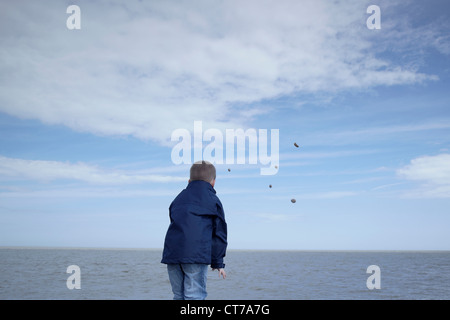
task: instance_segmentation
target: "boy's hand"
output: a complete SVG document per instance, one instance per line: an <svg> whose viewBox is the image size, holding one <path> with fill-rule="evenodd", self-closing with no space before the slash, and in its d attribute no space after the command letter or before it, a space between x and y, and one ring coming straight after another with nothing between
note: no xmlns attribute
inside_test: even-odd
<svg viewBox="0 0 450 320"><path fill-rule="evenodd" d="M211 270L215 271L213 270L218 270L219 272L219 277L222 276L224 280L226 277L226 273L224 269L222 268L214 269L216 268L214 268Z"/></svg>

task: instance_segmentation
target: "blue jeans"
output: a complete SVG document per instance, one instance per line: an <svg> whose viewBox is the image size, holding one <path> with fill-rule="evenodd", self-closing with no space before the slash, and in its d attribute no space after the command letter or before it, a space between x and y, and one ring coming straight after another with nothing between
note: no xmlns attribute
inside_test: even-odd
<svg viewBox="0 0 450 320"><path fill-rule="evenodd" d="M169 278L174 296L173 300L203 300L207 297L206 287L208 264L167 264L167 267Z"/></svg>

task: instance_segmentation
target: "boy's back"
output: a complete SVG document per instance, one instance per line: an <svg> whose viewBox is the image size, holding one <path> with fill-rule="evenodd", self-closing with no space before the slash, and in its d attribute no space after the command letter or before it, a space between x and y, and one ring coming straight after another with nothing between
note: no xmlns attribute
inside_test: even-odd
<svg viewBox="0 0 450 320"><path fill-rule="evenodd" d="M196 163L191 167L189 184L173 201L169 208L170 224L166 234L162 260L167 266L170 281L174 295L174 299L205 299L206 293L207 268L210 264L212 269L219 269L219 274L225 278L223 259L226 253L227 243L227 226L222 205L214 189L216 174L214 166L210 163L202 161Z"/></svg>
<svg viewBox="0 0 450 320"><path fill-rule="evenodd" d="M224 268L223 257L225 256L227 244L227 228L222 205L214 189L210 183L199 180L189 182L187 187L177 196L169 207L170 223L165 240L162 263L170 264L175 263L192 263L211 264L211 268Z"/></svg>

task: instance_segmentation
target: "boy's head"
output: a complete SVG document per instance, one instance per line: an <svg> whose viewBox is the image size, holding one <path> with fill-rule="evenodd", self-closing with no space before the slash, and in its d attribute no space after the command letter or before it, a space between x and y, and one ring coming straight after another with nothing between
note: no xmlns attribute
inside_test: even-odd
<svg viewBox="0 0 450 320"><path fill-rule="evenodd" d="M203 161L198 161L193 164L190 169L190 177L189 182L197 180L201 180L205 181L209 183L214 187L216 176L216 170L213 164L207 161L201 160Z"/></svg>

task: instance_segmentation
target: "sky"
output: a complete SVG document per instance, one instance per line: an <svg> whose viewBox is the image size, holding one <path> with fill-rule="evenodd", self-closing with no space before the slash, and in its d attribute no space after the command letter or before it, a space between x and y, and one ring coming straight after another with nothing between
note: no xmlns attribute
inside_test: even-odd
<svg viewBox="0 0 450 320"><path fill-rule="evenodd" d="M202 123L202 130L226 135L226 130L251 129L280 133L278 139L269 139L268 148L280 157L275 174L260 174L265 162L249 163L249 140L246 159L240 164L236 155L232 163L218 157L215 189L223 204L228 227L228 249L333 250L450 250L450 3L444 0L420 1L349 0L343 1L302 0L290 1L106 1L1 1L0 5L0 246L162 248L169 221L168 208L174 197L188 185L190 163L175 164L171 153L180 141L171 137L178 128L190 134L194 142L194 123ZM366 9L373 4L380 8L378 17ZM200 136L204 152L212 140ZM372 17L378 19L380 28L369 28ZM67 8L76 4L80 14Z"/></svg>

